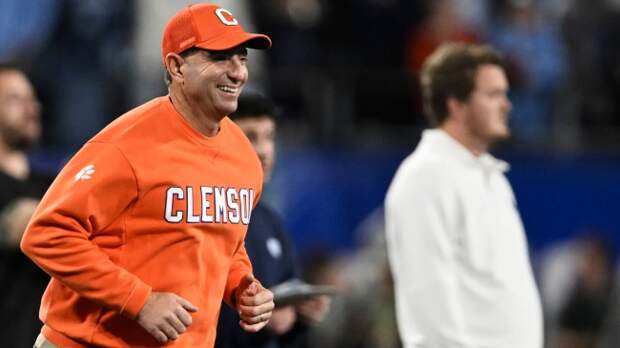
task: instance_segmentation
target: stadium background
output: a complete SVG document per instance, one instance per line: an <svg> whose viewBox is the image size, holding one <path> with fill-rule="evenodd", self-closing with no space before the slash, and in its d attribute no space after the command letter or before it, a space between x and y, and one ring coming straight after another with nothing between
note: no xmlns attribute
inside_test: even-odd
<svg viewBox="0 0 620 348"><path fill-rule="evenodd" d="M215 1L233 12L248 29L270 34L275 46L264 54L251 53L249 89L271 95L280 107L279 157L272 182L264 196L278 209L301 252L322 251L329 254L355 254L365 242L360 225L378 216L388 184L401 160L413 150L426 124L420 107L417 77L421 60L442 41L457 40L492 43L507 57L511 84L513 138L499 146L493 154L511 163L509 178L513 185L537 270L544 255L553 248L586 237L598 239L611 249L614 262L620 241L620 87L620 0L417 0L282 0L238 1ZM115 117L146 100L165 93L160 53L161 32L166 19L190 0L4 0L0 2L0 63L15 62L26 70L34 83L43 106L44 137L31 156L35 165L54 173L82 143Z"/></svg>

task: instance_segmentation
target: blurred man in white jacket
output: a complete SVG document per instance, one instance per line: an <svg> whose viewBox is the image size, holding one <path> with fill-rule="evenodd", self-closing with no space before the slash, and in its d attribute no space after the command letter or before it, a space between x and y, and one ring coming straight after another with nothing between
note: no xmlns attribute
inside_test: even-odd
<svg viewBox="0 0 620 348"><path fill-rule="evenodd" d="M437 128L424 131L417 149L403 161L392 182L386 197L386 228L390 261L395 283L397 315L400 334L405 348L541 348L543 343L542 313L539 296L532 273L524 231L511 187L504 174L508 167L507 163L496 159L487 152L492 144L509 136L508 117L511 107L507 94L509 88L501 57L491 47L451 43L440 46L427 60L420 74L426 113Z"/></svg>

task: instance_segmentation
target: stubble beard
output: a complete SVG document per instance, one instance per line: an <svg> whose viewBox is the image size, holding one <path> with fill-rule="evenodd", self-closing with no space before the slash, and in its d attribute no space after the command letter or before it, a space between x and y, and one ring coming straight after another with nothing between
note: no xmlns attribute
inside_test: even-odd
<svg viewBox="0 0 620 348"><path fill-rule="evenodd" d="M9 148L16 151L24 151L28 150L38 143L38 137L28 135L18 131L5 130L0 133L0 138L6 145Z"/></svg>

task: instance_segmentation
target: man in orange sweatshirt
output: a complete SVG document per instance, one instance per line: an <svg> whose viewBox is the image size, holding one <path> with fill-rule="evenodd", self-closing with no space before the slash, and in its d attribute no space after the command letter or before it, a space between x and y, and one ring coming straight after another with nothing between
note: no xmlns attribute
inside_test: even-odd
<svg viewBox="0 0 620 348"><path fill-rule="evenodd" d="M252 209L261 195L263 177L260 163L249 141L227 115L236 110L238 97L248 77L246 48L267 49L272 43L266 35L246 33L230 12L215 5L201 4L187 6L169 21L163 33L162 52L170 94L150 101L122 115L84 145L62 170L42 200L29 224L21 243L22 251L53 277L43 297L39 315L45 326L34 347L213 347L221 299L240 313L242 328L253 333L265 326L272 313L274 296L255 279L243 244Z"/></svg>

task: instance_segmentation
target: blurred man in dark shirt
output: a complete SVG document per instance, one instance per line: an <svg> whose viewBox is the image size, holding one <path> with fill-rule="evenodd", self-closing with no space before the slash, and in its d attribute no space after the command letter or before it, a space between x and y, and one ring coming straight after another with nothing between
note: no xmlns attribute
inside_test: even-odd
<svg viewBox="0 0 620 348"><path fill-rule="evenodd" d="M297 304L278 307L277 303L266 329L257 333L244 332L238 328L238 315L224 305L221 310L215 348L277 348L292 347L302 343L307 326L322 320L328 310L330 300L324 296L319 296ZM245 240L245 247L252 262L254 275L260 280L265 287L270 288L287 281L300 278L300 272L297 262L295 250L283 227L281 219L274 210L261 200L252 212L251 220ZM230 116L243 131L254 147L262 164L265 183L269 182L273 168L276 154L275 139L276 134L275 107L269 99L255 94L240 96L237 111Z"/></svg>
<svg viewBox="0 0 620 348"><path fill-rule="evenodd" d="M41 134L40 113L40 105L32 85L24 73L16 67L8 66L0 66L0 285L0 336L5 347L25 347L30 346L38 334L41 325L37 316L40 299L49 277L20 252L19 243L23 232L40 199L52 180L51 176L33 171L25 152L36 144Z"/></svg>

